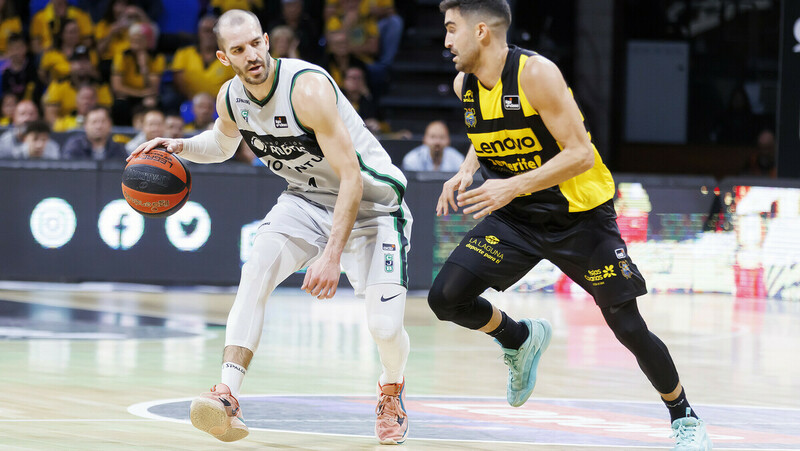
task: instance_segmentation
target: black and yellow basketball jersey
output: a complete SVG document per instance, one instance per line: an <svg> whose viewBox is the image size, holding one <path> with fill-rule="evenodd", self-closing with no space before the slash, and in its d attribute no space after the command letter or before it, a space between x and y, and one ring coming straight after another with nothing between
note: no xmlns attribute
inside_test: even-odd
<svg viewBox="0 0 800 451"><path fill-rule="evenodd" d="M467 133L475 149L484 179L510 177L538 168L561 151L562 147L547 129L538 112L531 106L520 85L519 76L528 58L536 53L510 45L500 80L491 90L484 88L473 73L464 77L461 96L464 107ZM535 221L545 212L579 212L589 210L613 198L615 187L612 176L595 148L595 162L592 169L551 188L519 196L502 209Z"/></svg>

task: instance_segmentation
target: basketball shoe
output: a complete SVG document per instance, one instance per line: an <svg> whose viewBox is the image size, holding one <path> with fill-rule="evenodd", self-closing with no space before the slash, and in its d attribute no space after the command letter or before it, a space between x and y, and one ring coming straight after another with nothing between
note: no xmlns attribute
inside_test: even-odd
<svg viewBox="0 0 800 451"><path fill-rule="evenodd" d="M408 421L408 417L405 408L405 394L404 387L405 383L403 379L403 382L383 385L378 384L378 403L376 409L377 417L375 427L375 433L378 439L381 444L400 444L405 441L409 426Z"/></svg>
<svg viewBox="0 0 800 451"><path fill-rule="evenodd" d="M511 406L518 407L524 404L530 396L535 386L537 374L537 368L541 355L548 348L552 334L552 330L549 322L543 319L532 320L528 319L519 320L528 327L529 336L519 349L512 349L502 348L504 353L504 361L509 368L507 390L507 400Z"/></svg>
<svg viewBox="0 0 800 451"><path fill-rule="evenodd" d="M249 434L248 428L242 420L242 415L238 400L232 395L228 386L220 383L214 386L209 393L205 393L192 401L190 408L190 416L191 422L196 428L208 433L221 441L230 442L242 439Z"/></svg>
<svg viewBox="0 0 800 451"><path fill-rule="evenodd" d="M676 446L672 449L675 451L703 451L712 450L712 443L707 433L704 421L694 417L689 416L689 408L687 408L687 416L673 421L671 426L673 431L672 437L676 439Z"/></svg>

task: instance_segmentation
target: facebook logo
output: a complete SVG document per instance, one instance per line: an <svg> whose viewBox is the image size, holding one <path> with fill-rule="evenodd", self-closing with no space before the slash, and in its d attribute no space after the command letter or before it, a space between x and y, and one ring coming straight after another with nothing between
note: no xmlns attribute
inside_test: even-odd
<svg viewBox="0 0 800 451"><path fill-rule="evenodd" d="M144 231L144 218L133 210L124 199L117 199L107 204L100 213L98 221L98 230L102 240L112 249L119 250L125 250L129 249L138 243L142 236Z"/></svg>

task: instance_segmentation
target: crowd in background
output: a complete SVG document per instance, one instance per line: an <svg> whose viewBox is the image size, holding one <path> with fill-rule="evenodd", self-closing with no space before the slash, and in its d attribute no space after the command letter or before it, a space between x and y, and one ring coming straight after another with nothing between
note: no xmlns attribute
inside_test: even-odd
<svg viewBox="0 0 800 451"><path fill-rule="evenodd" d="M388 130L379 113L377 98L388 91L390 67L398 51L403 31L403 21L394 9L394 0L123 0L31 0L29 9L19 10L19 2L0 0L0 72L2 99L0 125L8 128L0 138L0 158L123 158L143 142L156 136L183 137L210 128L216 118L215 101L220 86L235 75L230 67L225 66L216 58L217 44L213 29L218 16L231 8L247 9L255 12L270 37L270 54L276 58L286 57L301 58L325 67L374 133ZM76 131L59 146L49 135ZM249 162L253 156L243 149L239 158Z"/></svg>

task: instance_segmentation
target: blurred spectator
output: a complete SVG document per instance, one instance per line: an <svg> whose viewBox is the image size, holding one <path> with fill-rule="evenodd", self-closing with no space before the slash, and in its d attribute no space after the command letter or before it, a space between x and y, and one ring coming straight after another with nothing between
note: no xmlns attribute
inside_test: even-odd
<svg viewBox="0 0 800 451"><path fill-rule="evenodd" d="M283 25L274 27L269 33L270 43L270 55L274 58L301 58L298 49L299 41L290 27Z"/></svg>
<svg viewBox="0 0 800 451"><path fill-rule="evenodd" d="M5 127L10 126L18 100L17 96L13 93L9 92L5 92L2 97L2 107L0 110L0 126Z"/></svg>
<svg viewBox="0 0 800 451"><path fill-rule="evenodd" d="M165 116L161 111L154 109L149 109L144 115L142 121L141 129L137 135L128 142L125 146L127 153L129 154L135 150L140 144L158 137L163 137L165 133L165 129L164 124L165 120Z"/></svg>
<svg viewBox="0 0 800 451"><path fill-rule="evenodd" d="M21 100L16 106L11 123L12 127L0 136L0 158L24 158L26 154L24 147L23 139L24 125L30 122L39 120L40 116L36 106L31 100ZM54 141L52 146L58 153L58 146Z"/></svg>
<svg viewBox="0 0 800 451"><path fill-rule="evenodd" d="M96 52L90 48L81 44L78 26L75 21L70 19L65 21L61 28L61 32L54 38L54 46L44 51L39 62L39 76L42 83L47 84L52 81L56 81L61 80L69 75L70 71L70 61L74 58L88 56L92 64L93 68L97 68L98 60Z"/></svg>
<svg viewBox="0 0 800 451"><path fill-rule="evenodd" d="M55 125L57 118L76 114L78 91L84 85L89 84L94 86L97 94L96 101L98 105L110 108L113 102L111 90L108 84L102 83L99 79L97 70L92 64L88 52L84 46L79 46L73 54L70 63L70 73L68 78L64 80L51 82L42 98L45 106L45 117L48 122Z"/></svg>
<svg viewBox="0 0 800 451"><path fill-rule="evenodd" d="M149 18L141 8L131 5L130 0L113 0L108 3L104 14L95 27L95 40L100 59L99 67L101 78L105 81L110 81L111 67L114 55L124 52L129 46L128 29L133 23L142 22L148 22Z"/></svg>
<svg viewBox="0 0 800 451"><path fill-rule="evenodd" d="M776 144L776 140L774 132L768 129L764 129L759 134L756 141L756 149L748 155L746 163L740 175L754 176L776 178L777 176L777 168L775 162Z"/></svg>
<svg viewBox="0 0 800 451"><path fill-rule="evenodd" d="M68 0L51 0L45 8L35 14L31 21L30 27L31 45L34 53L40 53L44 50L53 46L53 38L61 33L61 28L68 19L72 19L77 23L79 30L79 35L84 45L90 45L92 37L93 23L88 13L74 6L68 5Z"/></svg>
<svg viewBox="0 0 800 451"><path fill-rule="evenodd" d="M95 86L91 84L84 84L78 90L76 97L76 103L75 111L71 114L57 117L53 124L53 132L63 132L81 128L89 111L97 107L97 91Z"/></svg>
<svg viewBox="0 0 800 451"><path fill-rule="evenodd" d="M105 16L114 0L75 0L80 8L89 13L94 23L100 22ZM143 11L149 19L154 21L161 17L164 10L161 0L131 0L127 2ZM181 1L168 0L168 3L173 3L184 4L187 2Z"/></svg>
<svg viewBox="0 0 800 451"><path fill-rule="evenodd" d="M115 97L113 109L113 122L118 125L128 125L132 122L130 112L134 106L141 104L149 108L157 107L158 101L158 95L161 76L165 68L165 56L153 51L157 38L157 31L154 25L150 23L136 23L131 25L128 31L130 43L130 48L119 54L115 55L112 65L111 87Z"/></svg>
<svg viewBox="0 0 800 451"><path fill-rule="evenodd" d="M22 152L18 154L12 155L12 158L23 159L47 159L58 160L60 156L58 145L50 139L50 128L48 123L42 120L34 120L23 125L22 138Z"/></svg>
<svg viewBox="0 0 800 451"><path fill-rule="evenodd" d="M345 77L342 86L342 91L373 134L378 134L382 130L378 116L378 108L371 95L366 83L366 76L363 67L354 66L347 69Z"/></svg>
<svg viewBox="0 0 800 451"><path fill-rule="evenodd" d="M123 160L128 156L124 145L113 141L111 132L112 126L110 113L106 108L96 107L87 112L84 124L84 133L73 136L64 144L62 151L64 159L81 159L108 160L112 159Z"/></svg>
<svg viewBox="0 0 800 451"><path fill-rule="evenodd" d="M184 47L177 50L174 55L171 68L174 75L174 86L186 101L192 98L202 91L215 97L223 84L235 75L231 67L223 65L215 56L218 49L216 38L213 29L217 19L213 16L205 16L198 22L197 44Z"/></svg>
<svg viewBox="0 0 800 451"><path fill-rule="evenodd" d="M203 131L209 129L213 126L215 119L214 115L216 110L215 98L207 93L202 92L195 95L192 99L192 107L193 121L185 126L185 131Z"/></svg>
<svg viewBox="0 0 800 451"><path fill-rule="evenodd" d="M405 171L433 171L456 172L459 168L464 159L464 155L454 148L449 146L450 142L450 138L449 131L445 123L441 121L432 121L427 127L423 139L423 144L408 152L403 159L402 168Z"/></svg>
<svg viewBox="0 0 800 451"><path fill-rule="evenodd" d="M373 62L379 50L379 32L376 18L371 15L369 0L327 0L325 11L325 29L326 35L336 31L344 32L348 42L349 51L368 64Z"/></svg>
<svg viewBox="0 0 800 451"><path fill-rule="evenodd" d="M18 99L22 99L31 100L38 103L42 95L43 89L43 85L40 83L37 71L37 63L35 57L29 51L27 43L23 35L19 34L13 34L8 38L6 56L8 60L8 64L2 72L2 93L14 93Z"/></svg>
<svg viewBox="0 0 800 451"><path fill-rule="evenodd" d="M348 68L353 67L360 67L366 71L366 66L364 62L349 52L347 37L343 31L335 31L327 34L326 53L322 66L327 70L339 87L343 87L345 74Z"/></svg>
<svg viewBox="0 0 800 451"><path fill-rule="evenodd" d="M18 34L23 32L22 21L15 7L13 0L0 0L0 54L5 53L7 48L7 39L13 34Z"/></svg>
<svg viewBox="0 0 800 451"><path fill-rule="evenodd" d="M298 42L297 48L299 57L307 61L318 62L322 54L322 49L319 44L321 33L321 23L306 11L303 0L281 0L281 14L276 18L269 22L267 29L274 30L276 27L284 25L290 28ZM272 33L270 33L271 43L273 38Z"/></svg>
<svg viewBox="0 0 800 451"><path fill-rule="evenodd" d="M48 124L44 121L38 119L38 112L34 113L37 118L25 121L15 125L13 129L6 132L0 138L0 158L25 159L59 159L59 145L50 139L50 129ZM36 112L35 108L30 101L23 101L19 103L24 105L30 102Z"/></svg>
<svg viewBox="0 0 800 451"><path fill-rule="evenodd" d="M141 130L143 126L143 120L145 115L151 108L147 108L140 104L134 107L131 112L132 116L132 127L137 130ZM112 118L113 121L113 115Z"/></svg>
<svg viewBox="0 0 800 451"><path fill-rule="evenodd" d="M184 130L185 124L183 118L178 114L168 114L165 119L165 132L163 137L168 138L183 138L185 135Z"/></svg>
<svg viewBox="0 0 800 451"><path fill-rule="evenodd" d="M374 63L368 66L368 72L370 76L369 82L378 97L384 94L388 91L390 68L399 50L404 28L403 20L397 13L394 7L394 0L370 0L370 10L373 16L378 20L379 40L379 47L377 59Z"/></svg>

